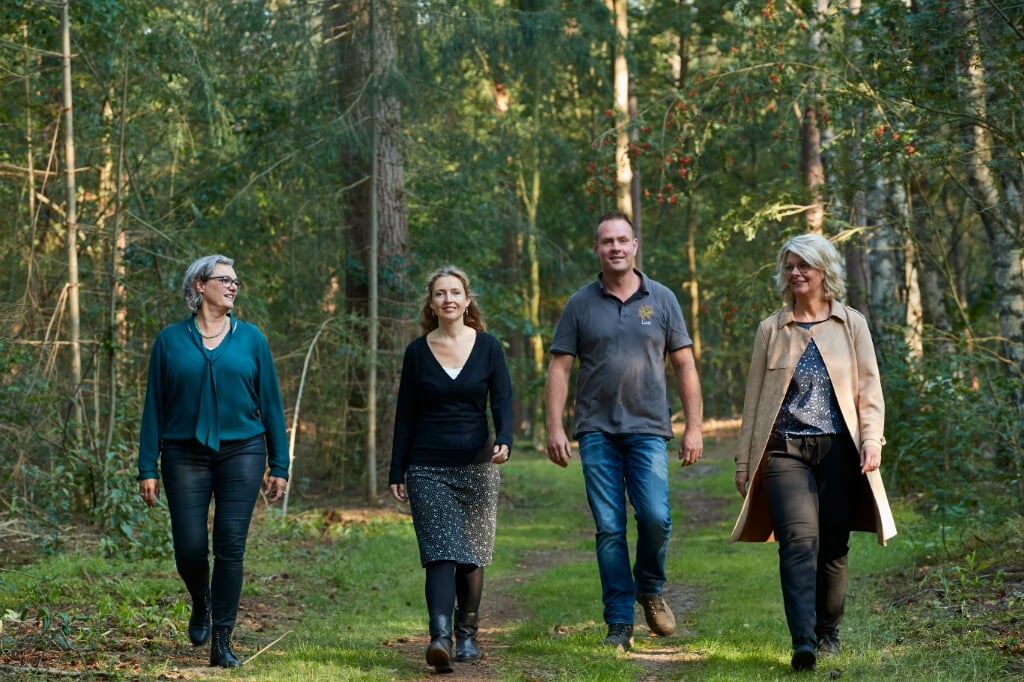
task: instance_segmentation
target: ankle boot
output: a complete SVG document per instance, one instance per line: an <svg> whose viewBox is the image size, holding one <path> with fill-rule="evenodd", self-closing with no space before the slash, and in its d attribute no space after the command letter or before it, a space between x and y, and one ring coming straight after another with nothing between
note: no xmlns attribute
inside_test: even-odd
<svg viewBox="0 0 1024 682"><path fill-rule="evenodd" d="M227 626L214 626L213 628L210 658L210 666L228 668L242 665L231 649L231 639L233 627Z"/></svg>
<svg viewBox="0 0 1024 682"><path fill-rule="evenodd" d="M456 644L454 661L459 662L469 662L478 660L480 656L477 646L478 616L477 612L466 613L456 610L455 615L455 640Z"/></svg>
<svg viewBox="0 0 1024 682"><path fill-rule="evenodd" d="M193 646L198 646L204 644L209 640L211 633L210 592L208 589L205 593L198 598L193 597L193 601L192 610L188 625L188 632L189 638Z"/></svg>
<svg viewBox="0 0 1024 682"><path fill-rule="evenodd" d="M452 659L452 620L450 616L443 615L441 616L431 616L429 623L429 628L431 640L426 650L425 658L428 664L435 667L437 673L448 673L453 672Z"/></svg>

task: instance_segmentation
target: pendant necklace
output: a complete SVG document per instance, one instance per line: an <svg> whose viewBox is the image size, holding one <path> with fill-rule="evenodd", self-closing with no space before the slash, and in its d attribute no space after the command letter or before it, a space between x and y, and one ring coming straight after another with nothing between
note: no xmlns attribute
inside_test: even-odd
<svg viewBox="0 0 1024 682"><path fill-rule="evenodd" d="M207 335L203 333L198 324L198 317L194 318L194 324L197 331L202 338L209 339L217 338L225 332L228 326L229 321L229 317L225 316L224 322L220 330L214 334Z"/></svg>

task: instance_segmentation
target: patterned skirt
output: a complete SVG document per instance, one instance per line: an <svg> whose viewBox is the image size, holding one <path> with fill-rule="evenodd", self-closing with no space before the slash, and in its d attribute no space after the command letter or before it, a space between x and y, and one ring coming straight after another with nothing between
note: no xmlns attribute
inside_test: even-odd
<svg viewBox="0 0 1024 682"><path fill-rule="evenodd" d="M438 561L446 561L483 566L489 565L492 560L495 534L500 476L497 465L487 463L462 466L443 467L410 465L406 474L406 485L422 566Z"/></svg>

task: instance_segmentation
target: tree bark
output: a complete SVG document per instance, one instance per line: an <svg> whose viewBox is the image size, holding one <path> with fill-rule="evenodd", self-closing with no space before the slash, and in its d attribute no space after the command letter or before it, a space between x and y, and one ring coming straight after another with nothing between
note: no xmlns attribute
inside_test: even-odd
<svg viewBox="0 0 1024 682"><path fill-rule="evenodd" d="M326 3L329 30L338 47L338 66L333 79L338 85L338 109L351 112L354 125L363 131L361 139L374 141L369 149L354 144L343 147L341 155L348 190L342 194L346 218L347 255L350 264L345 267L345 298L348 310L366 319L370 319L370 278L380 282L379 299L387 303L407 300L409 251L402 138L402 105L390 86L397 65L396 4L393 0L357 0L345 3ZM376 364L376 384L386 387L381 395L393 395L400 369L401 348L409 337L409 323L400 316L380 320L377 336L381 341L378 358L392 358L393 362ZM371 483L377 475L376 450L389 452L395 411L386 408L366 432L375 452L366 452L366 477ZM357 405L367 400L355 386L351 400ZM375 235L371 236L371 224L376 226ZM373 250L378 257L371 263Z"/></svg>
<svg viewBox="0 0 1024 682"><path fill-rule="evenodd" d="M972 192L971 199L985 228L993 258L992 271L997 287L1000 332L1003 339L1003 353L1009 372L1018 379L1024 377L1024 197L1021 190L1024 173L1019 155L1006 148L1003 140L995 138L985 124L989 107L984 53L978 36L986 29L977 22L978 8L973 0L961 0L959 17L972 53L957 61L960 88L959 93L965 113L962 134L970 153L966 166ZM1018 408L1024 412L1024 389L1017 392Z"/></svg>
<svg viewBox="0 0 1024 682"><path fill-rule="evenodd" d="M617 209L627 215L633 215L632 192L632 168L629 153L629 72L627 56L629 34L628 23L628 0L605 0L606 5L613 15L615 26L615 38L613 46L613 67L615 138L616 196Z"/></svg>
<svg viewBox="0 0 1024 682"><path fill-rule="evenodd" d="M61 0L61 19L63 79L64 135L66 187L66 232L68 283L70 370L70 393L72 422L70 430L74 444L80 443L80 430L84 420L82 392L82 381L80 289L77 239L78 225L77 218L75 145L74 140L72 67L69 6L71 0Z"/></svg>

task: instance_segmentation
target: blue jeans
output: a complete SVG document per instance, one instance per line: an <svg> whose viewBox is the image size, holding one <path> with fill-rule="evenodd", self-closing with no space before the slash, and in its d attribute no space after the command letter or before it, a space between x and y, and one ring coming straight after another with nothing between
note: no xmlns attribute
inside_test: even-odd
<svg viewBox="0 0 1024 682"><path fill-rule="evenodd" d="M660 594L666 579L665 562L671 530L671 520L668 493L668 458L665 438L658 436L639 434L611 434L592 432L581 435L578 441L588 500L596 526L596 554L602 586L605 622L633 624L634 620L634 604L638 594ZM626 495L634 510L637 529L636 557L631 569L627 534Z"/></svg>
<svg viewBox="0 0 1024 682"><path fill-rule="evenodd" d="M243 560L251 518L266 468L267 453L264 435L223 445L218 453L196 442L165 441L161 453L161 469L171 521L176 567L194 601L211 590L212 625L234 627L243 583ZM214 564L211 584L209 567L208 518L211 499L215 502L212 543Z"/></svg>

